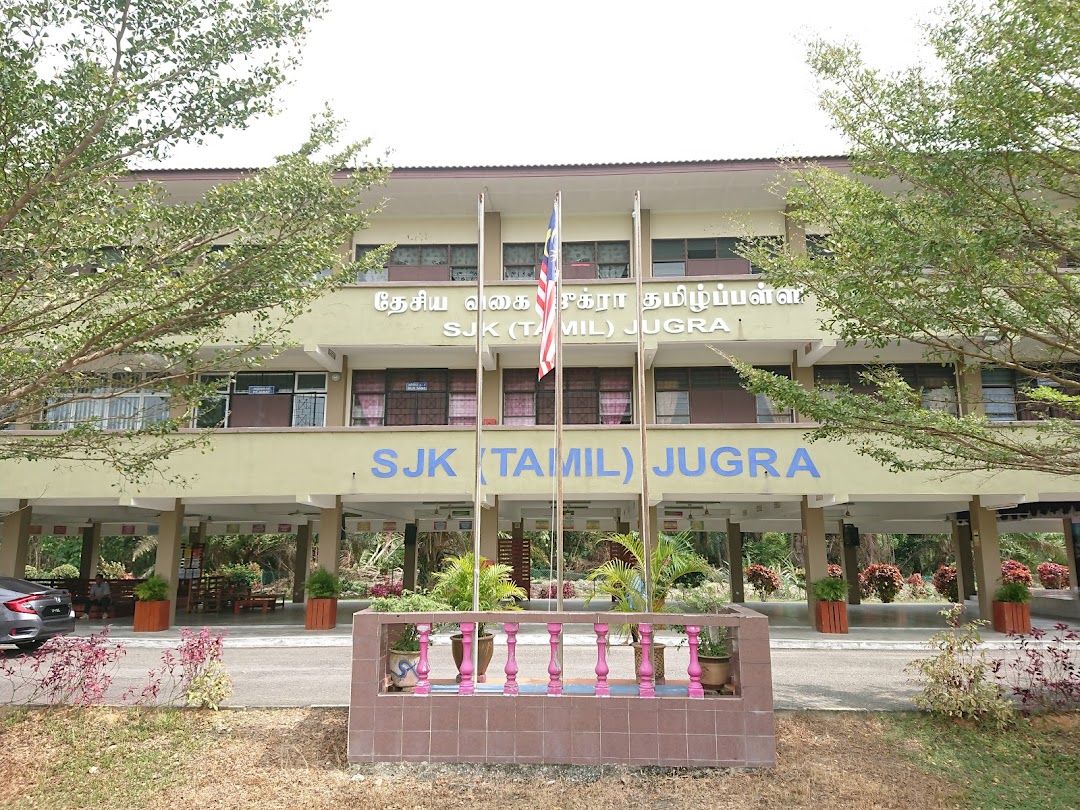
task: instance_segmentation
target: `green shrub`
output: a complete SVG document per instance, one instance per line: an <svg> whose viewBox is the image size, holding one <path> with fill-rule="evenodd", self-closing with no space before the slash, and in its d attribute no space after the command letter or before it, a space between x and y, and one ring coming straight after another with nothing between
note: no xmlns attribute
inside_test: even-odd
<svg viewBox="0 0 1080 810"><path fill-rule="evenodd" d="M427 594L404 591L400 596L377 597L371 600L369 607L372 611L386 613L436 612L453 610L450 605ZM393 645L394 650L405 652L416 652L420 651L419 635L415 624L407 623L403 625L402 633Z"/></svg>
<svg viewBox="0 0 1080 810"><path fill-rule="evenodd" d="M1005 583L995 592L994 601L1010 603L1026 603L1030 601L1031 595L1030 590L1027 586L1020 582L1015 581Z"/></svg>
<svg viewBox="0 0 1080 810"><path fill-rule="evenodd" d="M225 577L228 584L238 587L251 589L262 584L262 570L258 563L252 562L248 563L229 563L221 565L212 575Z"/></svg>
<svg viewBox="0 0 1080 810"><path fill-rule="evenodd" d="M305 585L305 590L310 598L338 598L341 593L341 582L339 578L324 567L319 567L310 574Z"/></svg>
<svg viewBox="0 0 1080 810"><path fill-rule="evenodd" d="M847 580L842 579L838 579L830 575L824 578L815 581L811 583L811 590L815 599L821 602L845 602L849 588Z"/></svg>
<svg viewBox="0 0 1080 810"><path fill-rule="evenodd" d="M48 575L50 578L61 579L79 579L80 573L78 567L69 563L64 563L53 568Z"/></svg>
<svg viewBox="0 0 1080 810"><path fill-rule="evenodd" d="M211 661L205 670L194 677L186 689L185 700L187 707L208 708L216 710L232 695L233 685L231 678L221 661Z"/></svg>
<svg viewBox="0 0 1080 810"><path fill-rule="evenodd" d="M134 586L133 593L136 600L149 602L167 600L169 591L169 581L158 575L153 575L144 581Z"/></svg>

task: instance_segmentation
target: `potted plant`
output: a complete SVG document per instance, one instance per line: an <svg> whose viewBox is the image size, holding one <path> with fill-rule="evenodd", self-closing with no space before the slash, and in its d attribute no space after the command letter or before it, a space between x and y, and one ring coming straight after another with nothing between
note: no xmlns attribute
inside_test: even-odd
<svg viewBox="0 0 1080 810"><path fill-rule="evenodd" d="M470 552L461 556L446 558L442 570L433 574L435 583L429 594L435 599L447 604L452 611L472 611L473 605L475 556ZM512 567L505 565L495 564L481 557L478 583L479 611L517 610L519 607L510 600L521 600L528 597L524 589L514 584L510 578ZM477 631L478 658L476 676L478 681L483 681L494 650L494 636L485 632L483 624L479 624ZM463 659L462 633L457 633L451 636L453 658L459 670Z"/></svg>
<svg viewBox="0 0 1080 810"><path fill-rule="evenodd" d="M309 575L305 588L308 597L306 605L306 629L333 629L336 625L337 600L341 593L341 582L339 578L324 567L319 567Z"/></svg>
<svg viewBox="0 0 1080 810"><path fill-rule="evenodd" d="M170 617L169 581L159 575L154 575L133 587L133 595L135 599L133 631L138 632L154 632L168 629Z"/></svg>
<svg viewBox="0 0 1080 810"><path fill-rule="evenodd" d="M417 682L416 666L419 660L420 648L419 633L415 623L406 623L400 626L400 632L391 641L388 658L388 663L390 678L395 687L402 690L411 690ZM395 595L372 598L368 608L374 612L389 613L423 613L445 611L453 609L446 603L438 600L425 593L415 593L403 591L401 595Z"/></svg>
<svg viewBox="0 0 1080 810"><path fill-rule="evenodd" d="M727 628L703 626L698 638L698 662L701 668L701 685L705 690L721 691L728 682L730 675L730 653ZM678 594L678 600L688 613L714 614L722 613L728 602L718 584L706 582L696 588L689 588ZM685 633L685 627L678 627L680 631Z"/></svg>
<svg viewBox="0 0 1080 810"><path fill-rule="evenodd" d="M1019 634L1031 633L1030 608L1029 604L1031 596L1030 589L1022 582L1006 582L997 591L992 602L993 628L996 632Z"/></svg>
<svg viewBox="0 0 1080 810"><path fill-rule="evenodd" d="M815 600L814 613L816 630L823 633L848 633L848 621L846 605L846 599L848 591L848 582L844 579L839 579L830 575L810 583L811 592Z"/></svg>
<svg viewBox="0 0 1080 810"><path fill-rule="evenodd" d="M631 561L613 559L594 570L586 579L597 586L585 602L586 607L598 594L612 598L611 612L659 612L663 610L671 588L682 579L691 575L707 573L708 569L701 557L694 552L685 535L672 536L660 534L651 550L649 571L652 584L652 603L647 603L645 585L644 545L637 532L612 536L611 542L622 547ZM652 653L654 678L658 682L663 682L665 675L663 652L664 644L654 644ZM637 628L631 625L628 629L635 649L635 673L639 671L642 656Z"/></svg>

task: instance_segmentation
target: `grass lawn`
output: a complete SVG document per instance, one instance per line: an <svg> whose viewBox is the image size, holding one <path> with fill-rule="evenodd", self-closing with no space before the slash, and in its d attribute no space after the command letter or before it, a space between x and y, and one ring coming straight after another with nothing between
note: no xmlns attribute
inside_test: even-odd
<svg viewBox="0 0 1080 810"><path fill-rule="evenodd" d="M1045 810L1080 807L1080 715L1027 721L1006 735L936 722L923 715L778 712L779 765L775 770L746 772L603 768L407 765L349 767L345 760L346 711L335 709L236 710L219 712L101 708L88 710L8 710L1 715L0 806L6 809L148 808L167 807L171 810L218 808L430 808L587 808L591 810L701 807L808 808L1039 808Z"/></svg>

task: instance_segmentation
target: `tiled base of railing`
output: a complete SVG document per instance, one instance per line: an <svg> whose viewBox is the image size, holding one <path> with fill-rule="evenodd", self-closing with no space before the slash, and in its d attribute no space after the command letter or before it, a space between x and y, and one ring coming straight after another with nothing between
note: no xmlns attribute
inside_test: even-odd
<svg viewBox="0 0 1080 810"><path fill-rule="evenodd" d="M734 696L703 692L693 654L687 682L653 685L649 674L640 683L608 679L602 639L598 647L595 683L564 680L553 655L546 682L536 678L518 680L512 647L508 655L506 682L476 683L464 666L461 684L429 681L426 661L416 668L425 692L388 692L385 687L390 639L404 618L386 614L356 613L354 618L351 702L348 735L348 757L351 762L425 762L659 766L674 767L773 767L776 759L767 619L744 608L731 608L727 613L709 617L686 617L686 622L727 627L733 636L732 679L736 687ZM601 624L605 617L579 614L545 614L534 619L546 622L554 640L563 624ZM467 629L477 615L438 615L439 622L458 621ZM484 614L486 622L512 622L526 614ZM639 614L643 623L659 619L653 614ZM679 616L664 614L664 621L676 624Z"/></svg>

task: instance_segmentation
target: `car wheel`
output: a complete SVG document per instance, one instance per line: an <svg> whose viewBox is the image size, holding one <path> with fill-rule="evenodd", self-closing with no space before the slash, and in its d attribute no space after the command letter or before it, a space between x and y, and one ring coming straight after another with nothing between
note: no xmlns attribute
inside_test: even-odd
<svg viewBox="0 0 1080 810"><path fill-rule="evenodd" d="M36 640L24 642L17 642L15 646L21 651L26 652L32 652L37 650L45 643L45 639L36 639Z"/></svg>

